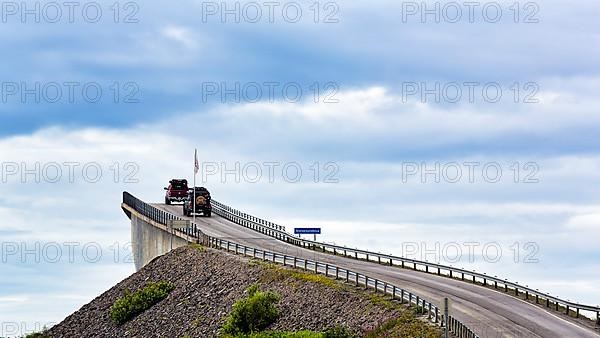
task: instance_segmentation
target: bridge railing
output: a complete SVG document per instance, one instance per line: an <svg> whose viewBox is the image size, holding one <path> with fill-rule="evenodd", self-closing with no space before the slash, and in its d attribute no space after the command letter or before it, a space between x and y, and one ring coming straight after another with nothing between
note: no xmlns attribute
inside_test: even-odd
<svg viewBox="0 0 600 338"><path fill-rule="evenodd" d="M325 253L374 262L381 264L406 268L477 284L493 288L532 302L577 318L585 314L591 319L595 315L597 324L600 325L600 306L585 305L563 299L517 283L486 274L431 262L423 261L369 251L304 239L286 232L285 227L240 211L217 201L212 200L213 212L237 224L254 230L280 240L301 247L321 251Z"/></svg>
<svg viewBox="0 0 600 338"><path fill-rule="evenodd" d="M418 314L427 315L427 319L443 328L446 322L443 313L437 305L407 290L382 280L342 267L318 261L274 252L258 248L249 247L232 241L207 235L200 230L195 223L189 229L175 230L181 235L185 235L195 238L198 242L210 247L225 250L271 263L289 266L344 281L373 290L377 293L381 293L410 306L415 306ZM149 218L158 223L166 225L168 220L181 218L159 209L140 200L125 191L123 197L123 203L134 209L138 213ZM452 316L448 316L448 330L458 338L479 338L469 327Z"/></svg>

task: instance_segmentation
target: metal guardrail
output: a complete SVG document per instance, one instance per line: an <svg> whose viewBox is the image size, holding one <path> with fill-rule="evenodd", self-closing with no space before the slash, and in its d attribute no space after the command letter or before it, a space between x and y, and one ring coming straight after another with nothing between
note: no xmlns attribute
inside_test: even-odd
<svg viewBox="0 0 600 338"><path fill-rule="evenodd" d="M301 247L321 251L325 253L374 262L391 266L396 266L448 277L481 284L496 289L503 289L507 293L513 293L517 297L523 296L527 300L543 305L547 308L580 318L580 312L588 312L596 315L596 323L600 326L600 306L594 306L581 304L556 297L507 280L489 276L485 274L435 263L384 254L304 239L285 232L284 227L257 217L242 212L212 199L213 212L237 224L254 230L288 243Z"/></svg>
<svg viewBox="0 0 600 338"><path fill-rule="evenodd" d="M176 233L182 236L195 238L198 242L213 248L221 249L268 262L289 266L340 280L344 280L348 283L353 283L357 286L363 286L366 290L371 289L378 293L391 296L393 300L399 300L401 304L406 303L410 306L416 306L422 315L427 315L427 319L443 328L446 322L443 314L439 307L431 302L416 295L409 291L382 280L348 269L334 265L304 258L297 257L246 246L235 242L210 236L199 230L196 224L192 223L191 227L187 229L175 229ZM159 223L166 225L169 220L181 218L159 209L140 200L125 191L123 197L123 202L141 214ZM448 331L460 338L479 338L469 327L452 316L448 316Z"/></svg>

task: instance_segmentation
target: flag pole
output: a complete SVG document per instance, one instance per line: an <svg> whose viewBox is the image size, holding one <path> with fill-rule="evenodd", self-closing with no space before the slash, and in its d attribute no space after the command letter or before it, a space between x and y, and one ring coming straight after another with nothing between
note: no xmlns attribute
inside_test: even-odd
<svg viewBox="0 0 600 338"><path fill-rule="evenodd" d="M193 186L193 224L195 224L196 212L196 181L197 165L196 167L197 159L197 149L195 149L194 162L194 167Z"/></svg>

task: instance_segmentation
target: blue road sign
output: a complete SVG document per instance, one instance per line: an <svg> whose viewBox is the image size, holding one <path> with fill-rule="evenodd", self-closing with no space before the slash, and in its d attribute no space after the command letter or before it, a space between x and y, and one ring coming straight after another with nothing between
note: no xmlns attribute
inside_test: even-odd
<svg viewBox="0 0 600 338"><path fill-rule="evenodd" d="M294 228L294 234L321 234L321 228Z"/></svg>

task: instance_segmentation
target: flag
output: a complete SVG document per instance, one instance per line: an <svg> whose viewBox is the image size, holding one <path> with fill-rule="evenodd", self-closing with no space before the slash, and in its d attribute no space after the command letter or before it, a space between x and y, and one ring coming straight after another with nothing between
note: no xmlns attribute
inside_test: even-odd
<svg viewBox="0 0 600 338"><path fill-rule="evenodd" d="M197 155L197 149L195 149L194 160L194 174L197 174L199 170L199 165Z"/></svg>

